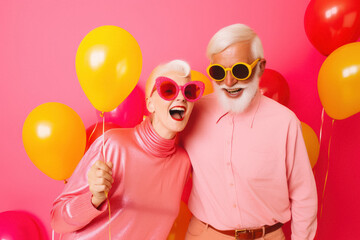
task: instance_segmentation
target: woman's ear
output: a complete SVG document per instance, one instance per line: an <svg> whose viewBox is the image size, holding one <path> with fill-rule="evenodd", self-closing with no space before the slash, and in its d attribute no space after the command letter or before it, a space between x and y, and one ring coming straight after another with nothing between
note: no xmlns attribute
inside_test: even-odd
<svg viewBox="0 0 360 240"><path fill-rule="evenodd" d="M146 105L147 109L150 113L154 113L155 112L155 108L151 97L150 98L146 98Z"/></svg>

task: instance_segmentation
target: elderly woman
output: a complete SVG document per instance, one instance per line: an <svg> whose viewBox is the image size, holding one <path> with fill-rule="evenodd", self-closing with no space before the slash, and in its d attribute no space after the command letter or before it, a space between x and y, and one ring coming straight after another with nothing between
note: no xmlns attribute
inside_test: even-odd
<svg viewBox="0 0 360 240"><path fill-rule="evenodd" d="M179 206L183 188L189 173L190 165L188 156L184 149L176 145L175 135L185 128L193 108L194 102L202 96L204 86L202 82L190 81L190 67L185 61L175 60L159 66L153 70L146 84L146 103L151 116L134 128L128 129L113 129L106 132L104 146L101 138L97 139L86 153L68 182L62 194L55 200L51 214L51 225L56 232L61 233L61 239L109 239L110 235L114 239L166 239L179 210ZM111 218L108 211L109 203L111 207ZM106 160L102 158L103 150Z"/></svg>

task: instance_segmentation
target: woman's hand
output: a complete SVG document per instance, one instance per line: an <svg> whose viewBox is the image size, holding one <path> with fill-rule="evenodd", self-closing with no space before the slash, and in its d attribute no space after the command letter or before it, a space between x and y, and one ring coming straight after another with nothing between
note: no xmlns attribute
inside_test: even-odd
<svg viewBox="0 0 360 240"><path fill-rule="evenodd" d="M112 173L112 169L113 165L112 162L104 162L99 160L93 164L87 175L88 179L89 189L92 194L91 203L92 201L93 206L97 208L106 200L107 196L107 194L110 190L112 186L113 180Z"/></svg>

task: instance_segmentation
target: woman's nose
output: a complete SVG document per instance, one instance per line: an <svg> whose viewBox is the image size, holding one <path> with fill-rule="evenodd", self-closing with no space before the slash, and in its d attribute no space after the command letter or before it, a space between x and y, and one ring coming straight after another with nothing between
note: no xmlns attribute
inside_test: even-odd
<svg viewBox="0 0 360 240"><path fill-rule="evenodd" d="M183 95L182 91L180 90L175 100L178 101L183 101L184 102L186 100L184 96Z"/></svg>

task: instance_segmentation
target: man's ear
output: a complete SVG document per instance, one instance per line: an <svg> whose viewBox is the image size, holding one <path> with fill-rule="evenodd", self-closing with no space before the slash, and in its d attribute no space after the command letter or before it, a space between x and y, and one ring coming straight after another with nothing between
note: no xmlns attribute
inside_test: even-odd
<svg viewBox="0 0 360 240"><path fill-rule="evenodd" d="M152 98L150 97L151 98L146 98L146 104L147 110L151 113L155 112L155 108L153 102L152 103Z"/></svg>
<svg viewBox="0 0 360 240"><path fill-rule="evenodd" d="M261 59L259 62L259 69L260 67L259 73L259 77L261 77L264 72L266 65L266 59Z"/></svg>

